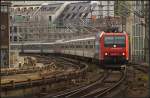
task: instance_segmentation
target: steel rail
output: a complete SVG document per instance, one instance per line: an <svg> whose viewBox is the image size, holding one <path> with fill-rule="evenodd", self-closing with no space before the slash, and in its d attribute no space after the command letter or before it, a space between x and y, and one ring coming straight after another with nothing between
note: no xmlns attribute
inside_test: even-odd
<svg viewBox="0 0 150 98"><path fill-rule="evenodd" d="M110 87L105 90L101 93L95 96L96 97L101 97L105 94L106 94L111 91L117 87L125 80L127 74L127 70L125 65L124 67L124 71L122 72L121 79L116 83Z"/></svg>
<svg viewBox="0 0 150 98"><path fill-rule="evenodd" d="M62 91L54 95L49 95L43 98L48 98L55 97L53 98L60 97L68 97L73 94L75 94L89 88L101 82L107 77L108 73L107 71L104 71L102 75L99 76L98 80L95 81L89 84L81 85L81 86L70 89L68 89L64 91Z"/></svg>
<svg viewBox="0 0 150 98"><path fill-rule="evenodd" d="M75 96L73 95L78 95L80 97L87 97L93 95L95 95L95 97L99 97L105 94L107 94L107 92L109 92L121 84L126 77L126 67L125 65L124 70L121 75L121 79L120 77L119 79L116 83L111 85L110 87L100 88L100 87L90 93L86 94L87 95L80 96L79 93L83 93L85 91L90 89L90 88L95 86L99 84L102 84L105 79L107 79L107 78L110 73L109 74L106 70L104 75L104 72L102 76L98 81L97 81L91 84L84 86L78 87L74 89L70 89L70 90L71 91L67 90L63 92L58 93L60 94L55 95L51 96L53 95L49 96L48 96L44 98L49 98L53 97L55 98L60 97L64 97L69 98Z"/></svg>
<svg viewBox="0 0 150 98"><path fill-rule="evenodd" d="M1 84L1 88L2 90L0 91L10 90L19 89L23 87L23 88L26 87L37 86L42 85L46 83L49 83L61 80L75 78L76 76L76 78L80 76L81 74L82 73L86 71L88 67L88 65L82 63L82 66L85 66L79 70L77 70L67 73L61 73L47 78L45 77L41 77L41 79L38 79L34 80L28 79L27 81L23 81L19 82L10 81L10 83L5 83ZM68 62L70 63L69 60ZM72 61L71 63L73 63Z"/></svg>

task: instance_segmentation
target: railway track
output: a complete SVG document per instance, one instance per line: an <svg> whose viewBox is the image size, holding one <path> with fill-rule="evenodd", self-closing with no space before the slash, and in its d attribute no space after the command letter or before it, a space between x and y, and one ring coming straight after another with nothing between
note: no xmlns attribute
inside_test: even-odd
<svg viewBox="0 0 150 98"><path fill-rule="evenodd" d="M48 69L44 67L38 68L31 67L33 68L29 68L17 69L9 69L1 72L0 76L8 76L18 74L23 74L30 73L34 73L40 71Z"/></svg>
<svg viewBox="0 0 150 98"><path fill-rule="evenodd" d="M62 81L74 79L81 77L83 74L84 76L84 71L85 73L88 67L88 65L84 63L82 63L78 64L77 62L73 61L69 60L71 59L66 60L68 59L64 60L65 59L61 60L63 58L60 58L56 60L57 64L58 64L63 67L66 66L74 67L74 70L69 71L65 71L65 70L56 74L50 75L51 76L45 75L44 74L41 78L33 80L32 79L28 79L25 81L18 82L12 81L8 82L10 83L5 83L1 84L1 95L2 93L6 93L20 89L31 88L32 88L43 85L48 85L54 83L56 83ZM45 58L50 59L50 57L42 56L42 58ZM6 94L2 94L4 95Z"/></svg>
<svg viewBox="0 0 150 98"><path fill-rule="evenodd" d="M76 68L74 69L79 69L80 67L76 65L73 64L74 62L71 63L71 61L66 59L61 60L61 58L57 58L57 61L56 59L55 61L56 58L55 57L51 57L36 55L32 55L38 59L36 60L40 63L42 63L45 65L42 67L35 67L21 68L13 68L5 69L1 70L0 75L1 76L7 76L11 75L20 74L33 73L45 70L49 70L48 69L47 65L49 64L53 64L52 63L56 65L64 65L62 66L67 65L66 69L67 68L70 68L68 66Z"/></svg>
<svg viewBox="0 0 150 98"><path fill-rule="evenodd" d="M85 85L74 88L69 90L69 89L58 93L53 95L48 95L43 98L53 98L51 97L55 98L64 97L62 98L67 97L67 98L78 97L101 97L108 94L108 92L110 92L117 87L122 84L126 77L126 67L124 67L124 70L120 71L120 75L118 79L114 81L112 81L106 80L110 77L112 77L112 72L110 72L107 70L105 70L98 80L92 83Z"/></svg>
<svg viewBox="0 0 150 98"><path fill-rule="evenodd" d="M148 94L149 89L148 86L149 88L148 84L149 78L149 74L148 76L149 72L149 66L145 64L138 64L132 63L128 65L128 75L127 73L128 80L127 78L128 87L126 91L127 93L126 92L127 97L132 98L142 97L141 98L143 97L148 98L149 92Z"/></svg>
<svg viewBox="0 0 150 98"><path fill-rule="evenodd" d="M20 74L33 73L45 70L49 69L45 66L41 67L37 67L31 66L32 67L28 67L16 68L9 68L1 70L0 76L7 76L11 75ZM44 61L48 61L44 63L46 63L49 64L47 63L51 63L50 62L52 58L46 58L42 57L44 58L41 57L42 59L47 59ZM41 64L42 63L44 62L42 62L38 60ZM40 57L41 56L34 56L36 57ZM37 59L38 59L39 58L37 58Z"/></svg>
<svg viewBox="0 0 150 98"><path fill-rule="evenodd" d="M57 61L55 57L39 56L34 56L40 59L43 58L46 60L41 60L43 63L48 64L49 62L49 60L54 62L57 65L62 68L67 69L70 67L74 68L74 70L66 72L65 70L61 72L56 73L52 75L43 74L41 78L35 80L29 79L25 81L17 82L11 81L8 83L3 83L1 86L2 92L0 93L6 93L20 89L31 88L39 87L43 85L49 85L55 83L59 83L60 81L64 81L78 78L84 76L84 74L88 68L88 65L84 63L80 62L76 60L71 59L62 57L57 57ZM58 97L99 97L103 96L109 92L110 92L122 83L125 78L126 74L126 67L124 67L124 70L120 71L119 74L118 79L112 82L112 80L107 80L108 78L113 77L115 77L112 75L112 71L104 70L103 74L100 74L99 78L97 78L97 80L92 82L88 82L73 88L62 91L56 94L48 95L46 94L45 98ZM43 70L46 70L47 67L43 67Z"/></svg>
<svg viewBox="0 0 150 98"><path fill-rule="evenodd" d="M132 62L128 63L128 65L126 66L131 67L135 69L138 70L143 73L148 73L149 71L149 65L145 63L130 63Z"/></svg>
<svg viewBox="0 0 150 98"><path fill-rule="evenodd" d="M144 73L148 73L149 71L148 72L149 67L147 66L137 65L133 65L133 69L134 68Z"/></svg>

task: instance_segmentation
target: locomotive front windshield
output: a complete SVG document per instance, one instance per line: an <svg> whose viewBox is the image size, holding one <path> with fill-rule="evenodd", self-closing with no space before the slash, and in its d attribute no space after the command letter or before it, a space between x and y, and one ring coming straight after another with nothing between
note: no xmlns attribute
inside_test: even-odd
<svg viewBox="0 0 150 98"><path fill-rule="evenodd" d="M115 44L116 46L117 47L125 47L125 36L105 36L104 39L104 46L107 47L114 47Z"/></svg>

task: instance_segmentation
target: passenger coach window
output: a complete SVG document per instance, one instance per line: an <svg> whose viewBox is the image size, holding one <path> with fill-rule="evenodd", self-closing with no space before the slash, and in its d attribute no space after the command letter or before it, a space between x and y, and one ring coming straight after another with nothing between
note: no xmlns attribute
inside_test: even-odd
<svg viewBox="0 0 150 98"><path fill-rule="evenodd" d="M113 47L115 45L118 47L125 47L125 36L105 36L104 41L104 46L107 47Z"/></svg>

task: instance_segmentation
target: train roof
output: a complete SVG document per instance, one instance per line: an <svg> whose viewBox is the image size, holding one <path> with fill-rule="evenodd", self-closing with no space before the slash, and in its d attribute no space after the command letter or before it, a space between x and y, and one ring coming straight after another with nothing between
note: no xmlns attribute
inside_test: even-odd
<svg viewBox="0 0 150 98"><path fill-rule="evenodd" d="M121 32L107 32L101 31L103 32L97 33L101 35L99 36L100 38L105 35L127 35L127 33L125 31Z"/></svg>
<svg viewBox="0 0 150 98"><path fill-rule="evenodd" d="M117 33L112 32L108 33L105 32L104 35L126 35L126 33L117 32Z"/></svg>
<svg viewBox="0 0 150 98"><path fill-rule="evenodd" d="M74 39L70 40L62 41L61 40L57 42L58 41L54 42L46 42L48 43L42 42L33 42L19 43L12 43L9 45L51 45L60 44L72 42L83 41L96 39L94 38L96 37L92 36L90 37L82 38L78 39Z"/></svg>

